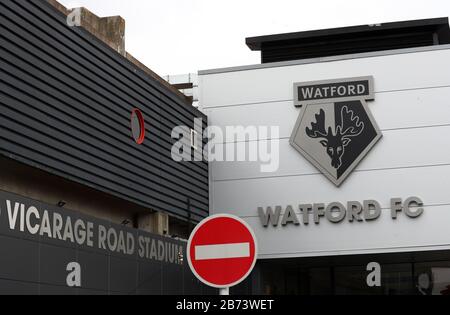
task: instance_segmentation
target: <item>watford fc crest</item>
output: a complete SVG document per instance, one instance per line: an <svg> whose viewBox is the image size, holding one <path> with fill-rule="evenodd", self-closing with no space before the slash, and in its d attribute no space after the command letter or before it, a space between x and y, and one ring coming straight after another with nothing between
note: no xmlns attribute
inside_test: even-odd
<svg viewBox="0 0 450 315"><path fill-rule="evenodd" d="M295 106L302 108L290 140L290 144L337 186L341 185L358 164L380 139L382 135L365 101L374 100L373 77L355 78L294 84Z"/></svg>

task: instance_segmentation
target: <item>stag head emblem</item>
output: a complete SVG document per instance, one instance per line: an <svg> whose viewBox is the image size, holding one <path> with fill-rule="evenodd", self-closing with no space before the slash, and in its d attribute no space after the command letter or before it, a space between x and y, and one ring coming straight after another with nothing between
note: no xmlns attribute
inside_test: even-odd
<svg viewBox="0 0 450 315"><path fill-rule="evenodd" d="M320 144L325 148L327 153L331 159L331 166L336 169L339 169L342 165L342 158L348 145L351 143L352 139L362 134L365 125L355 113L346 106L344 106L341 111L341 122L335 127L335 131L331 126L326 129L325 122L325 111L321 108L319 113L315 115L315 122L312 123L310 128L306 128L306 133L310 138L321 139Z"/></svg>
<svg viewBox="0 0 450 315"><path fill-rule="evenodd" d="M370 76L365 77L358 77L318 81L294 83L294 105L301 110L290 139L290 145L330 180L335 186L340 186L362 160L382 137L381 133L366 101L375 100L374 79Z"/></svg>

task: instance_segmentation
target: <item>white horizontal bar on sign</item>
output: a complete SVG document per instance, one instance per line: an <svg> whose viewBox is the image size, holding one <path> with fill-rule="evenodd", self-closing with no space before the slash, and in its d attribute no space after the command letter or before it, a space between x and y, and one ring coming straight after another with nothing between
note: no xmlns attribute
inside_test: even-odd
<svg viewBox="0 0 450 315"><path fill-rule="evenodd" d="M209 245L195 246L195 259L198 260L227 259L236 258L243 258L250 257L250 243L235 243L233 244L227 244Z"/></svg>

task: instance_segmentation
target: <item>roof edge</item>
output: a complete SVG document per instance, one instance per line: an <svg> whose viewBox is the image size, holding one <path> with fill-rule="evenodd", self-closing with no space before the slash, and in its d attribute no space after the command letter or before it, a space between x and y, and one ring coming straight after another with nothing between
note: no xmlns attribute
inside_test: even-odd
<svg viewBox="0 0 450 315"><path fill-rule="evenodd" d="M278 42L299 39L310 39L316 37L343 35L353 34L365 32L370 32L384 30L391 30L424 26L429 26L448 25L449 21L448 17L442 17L438 18L435 18L384 23L373 24L326 29L305 31L299 32L283 33L271 35L266 35L246 38L246 45L253 51L261 51L263 42Z"/></svg>
<svg viewBox="0 0 450 315"><path fill-rule="evenodd" d="M198 71L198 76L244 71L263 69L271 68L292 66L308 64L330 62L354 59L370 58L375 57L414 53L444 50L450 50L450 44L446 45L429 46L391 50L378 51L354 54L332 56L330 57L322 57L307 59L302 59L269 63L248 65L241 66L210 69L202 70Z"/></svg>

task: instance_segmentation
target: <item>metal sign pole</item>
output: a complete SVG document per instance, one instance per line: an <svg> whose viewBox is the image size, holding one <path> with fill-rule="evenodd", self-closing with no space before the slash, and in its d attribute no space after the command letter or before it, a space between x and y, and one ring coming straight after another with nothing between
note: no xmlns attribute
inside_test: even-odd
<svg viewBox="0 0 450 315"><path fill-rule="evenodd" d="M230 294L230 288L224 288L220 289L220 296L229 296Z"/></svg>

